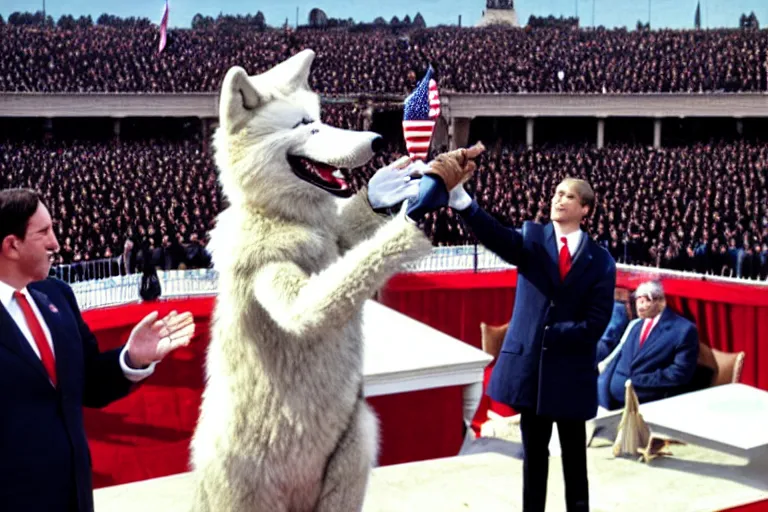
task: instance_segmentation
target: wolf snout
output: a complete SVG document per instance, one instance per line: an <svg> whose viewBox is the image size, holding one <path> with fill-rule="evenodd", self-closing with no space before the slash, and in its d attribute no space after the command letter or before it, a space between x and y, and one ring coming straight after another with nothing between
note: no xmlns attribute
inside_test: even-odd
<svg viewBox="0 0 768 512"><path fill-rule="evenodd" d="M383 150L385 147L384 139L380 136L376 136L372 141L371 146L373 153L377 153Z"/></svg>

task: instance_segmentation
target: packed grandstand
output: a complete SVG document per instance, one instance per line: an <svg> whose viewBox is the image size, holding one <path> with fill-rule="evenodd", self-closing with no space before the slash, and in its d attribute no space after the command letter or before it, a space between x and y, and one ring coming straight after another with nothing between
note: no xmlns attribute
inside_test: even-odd
<svg viewBox="0 0 768 512"><path fill-rule="evenodd" d="M239 64L253 75L307 47L317 52L310 85L324 96L323 121L338 127L375 130L386 138L387 148L364 168L349 172L355 187L362 187L375 170L406 152L400 125L402 100L415 86L429 63L434 67L441 92L483 95L544 93L594 95L675 93L709 95L714 103L726 96L764 94L768 89L768 30L649 30L549 28L382 28L359 31L344 29L224 31L215 28L170 30L167 49L157 56L157 27L141 25L116 27L99 25L67 28L0 24L0 95L39 93L127 93L160 94L215 93L227 68ZM567 175L585 177L594 185L598 202L586 225L589 233L623 263L764 281L768 275L768 127L749 121L747 130L733 119L708 123L706 130L688 130L657 148L633 134L641 130L630 121L625 135L596 148L594 141L538 134L532 148L495 118L473 120L468 139L483 141L489 149L469 187L482 206L505 223L518 226L523 220L548 220L548 199L558 180ZM102 120L11 118L0 115L0 187L27 186L41 190L55 218L61 265L109 259L120 272L140 269L143 257L162 270L210 265L204 247L206 237L225 201L218 188L209 139L200 119L125 120L119 136ZM475 240L451 209L430 214L424 221L435 246L473 244Z"/></svg>

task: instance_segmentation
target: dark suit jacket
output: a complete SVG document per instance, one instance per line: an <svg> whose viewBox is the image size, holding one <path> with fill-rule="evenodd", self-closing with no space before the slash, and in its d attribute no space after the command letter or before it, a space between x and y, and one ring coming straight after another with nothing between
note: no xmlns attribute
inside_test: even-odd
<svg viewBox="0 0 768 512"><path fill-rule="evenodd" d="M614 349L618 344L622 337L630 321L627 312L625 304L621 301L615 301L614 304L611 318L608 326L598 342L597 355L596 359L598 363L605 359Z"/></svg>
<svg viewBox="0 0 768 512"><path fill-rule="evenodd" d="M494 368L487 391L491 398L519 410L525 408L554 419L589 419L595 416L597 409L597 380L596 345L608 325L613 309L616 267L611 255L584 233L581 244L574 256L571 270L563 282L559 276L557 244L553 225L526 222L521 231L505 227L472 202L472 206L462 212L462 216L483 245L510 263L517 266L518 276L514 311L500 354Z"/></svg>
<svg viewBox="0 0 768 512"><path fill-rule="evenodd" d="M676 395L685 392L696 370L699 348L698 334L694 324L665 307L657 324L652 330L642 347L638 345L644 321L637 322L633 327L619 353L608 365L598 380L599 404L609 410L623 407L624 397L623 391L626 380L630 379L640 402L643 403Z"/></svg>
<svg viewBox="0 0 768 512"><path fill-rule="evenodd" d="M99 353L96 340L83 320L71 288L60 280L48 279L28 285L28 289L50 330L55 352L58 387L53 387L42 364L5 308L0 306L0 419L0 509L4 512L89 512L93 510L90 454L84 429L82 407L101 407L127 394L132 384L124 375L118 361L120 349Z"/></svg>

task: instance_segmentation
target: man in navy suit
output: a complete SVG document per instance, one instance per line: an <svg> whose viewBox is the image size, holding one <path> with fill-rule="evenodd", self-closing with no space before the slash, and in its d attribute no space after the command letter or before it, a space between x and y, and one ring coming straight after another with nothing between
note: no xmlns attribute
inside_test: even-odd
<svg viewBox="0 0 768 512"><path fill-rule="evenodd" d="M151 313L134 328L126 345L119 349L100 353L95 338L83 320L71 288L62 281L48 278L51 262L59 248L48 211L35 191L24 189L0 190L0 390L0 499L0 509L4 512L91 512L93 508L90 454L83 423L83 406L102 407L126 395L134 384L153 372L155 364L175 348L188 344L194 332L194 322L190 313L178 314L173 312L159 321L157 312Z"/></svg>
<svg viewBox="0 0 768 512"><path fill-rule="evenodd" d="M609 254L580 229L581 222L594 206L594 192L584 180L565 179L558 185L551 203L551 223L544 225L527 221L520 230L506 227L480 208L461 186L476 165L470 161L482 152L482 146L460 151L453 164L444 155L438 156L440 174L428 170L421 180L418 198L407 209L408 216L417 221L423 213L447 205L458 211L483 245L517 268L518 277L514 310L503 345L491 377L487 392L490 397L521 412L521 429L524 453L523 510L540 512L545 509L549 456L548 447L553 425L557 422L562 452L567 507L568 511L588 511L589 501L586 454L586 420L593 418L597 411L597 379L596 346L611 317L616 276L615 262Z"/></svg>
<svg viewBox="0 0 768 512"><path fill-rule="evenodd" d="M666 307L665 295L661 283L653 281L640 284L635 293L635 301L640 321L630 324L628 333L616 356L612 358L598 380L599 405L610 410L624 407L625 381L631 380L640 403L657 400L686 392L696 370L699 348L697 329L693 323L676 314Z"/></svg>

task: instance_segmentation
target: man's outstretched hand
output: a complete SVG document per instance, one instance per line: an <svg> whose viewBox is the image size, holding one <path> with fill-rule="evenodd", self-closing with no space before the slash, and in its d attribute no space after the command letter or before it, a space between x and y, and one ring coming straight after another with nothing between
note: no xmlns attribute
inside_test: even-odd
<svg viewBox="0 0 768 512"><path fill-rule="evenodd" d="M173 311L163 318L158 320L159 313L155 311L148 315L134 327L129 338L126 348L130 366L137 368L143 368L148 366L152 363L161 360L169 353L177 348L188 345L195 332L195 325L193 315L188 312L181 314Z"/></svg>
<svg viewBox="0 0 768 512"><path fill-rule="evenodd" d="M450 206L458 210L462 210L468 207L472 200L468 193L464 190L463 185L471 176L478 167L474 161L486 148L479 142L470 148L463 148L438 155L429 165L421 180L418 197L409 206L407 212L408 217L417 222L427 213L445 206Z"/></svg>
<svg viewBox="0 0 768 512"><path fill-rule="evenodd" d="M467 181L478 167L474 160L486 149L481 141L469 148L462 148L438 155L429 165L429 170L425 171L425 174L432 174L440 177L445 184L446 188L450 193L456 186L461 185Z"/></svg>

